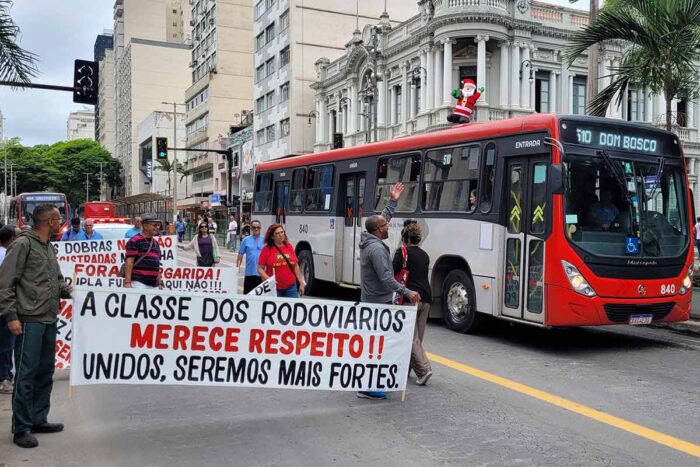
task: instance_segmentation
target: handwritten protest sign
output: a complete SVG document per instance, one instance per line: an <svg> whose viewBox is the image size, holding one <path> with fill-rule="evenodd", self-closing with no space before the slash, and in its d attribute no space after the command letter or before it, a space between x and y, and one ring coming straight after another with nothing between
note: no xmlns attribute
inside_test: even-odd
<svg viewBox="0 0 700 467"><path fill-rule="evenodd" d="M168 291L121 289L94 289L79 287L76 291L73 314L73 351L70 382L75 385L108 384L164 384L340 390L372 390L401 391L406 385L416 313L414 307L377 304L235 295L219 296Z"/></svg>
<svg viewBox="0 0 700 467"><path fill-rule="evenodd" d="M270 276L267 280L263 282L252 290L246 295L266 296L277 297L276 281L275 276Z"/></svg>
<svg viewBox="0 0 700 467"><path fill-rule="evenodd" d="M70 364L72 333L72 325L71 321L72 313L72 300L60 300L60 310L58 315L56 343L56 350L55 367L59 369L65 369L69 368Z"/></svg>

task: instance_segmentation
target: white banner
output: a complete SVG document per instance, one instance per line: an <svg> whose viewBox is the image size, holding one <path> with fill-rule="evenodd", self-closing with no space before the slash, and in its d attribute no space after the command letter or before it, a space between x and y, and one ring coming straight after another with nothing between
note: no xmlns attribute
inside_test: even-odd
<svg viewBox="0 0 700 467"><path fill-rule="evenodd" d="M75 292L73 316L73 350L70 381L75 385L108 384L163 384L282 388L355 391L362 390L401 391L406 385L416 313L415 307L303 299L291 299L236 295L212 296L197 293L130 289L93 289L78 287Z"/></svg>
<svg viewBox="0 0 700 467"><path fill-rule="evenodd" d="M248 295L264 296L277 297L276 282L275 276L270 276L267 280L263 282L252 290L248 292L247 296Z"/></svg>

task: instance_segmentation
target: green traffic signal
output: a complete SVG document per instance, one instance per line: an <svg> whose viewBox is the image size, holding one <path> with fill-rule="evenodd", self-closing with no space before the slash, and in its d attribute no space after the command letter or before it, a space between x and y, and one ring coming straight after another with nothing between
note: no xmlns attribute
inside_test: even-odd
<svg viewBox="0 0 700 467"><path fill-rule="evenodd" d="M156 147L157 159L162 160L167 160L167 138L163 137L156 137Z"/></svg>

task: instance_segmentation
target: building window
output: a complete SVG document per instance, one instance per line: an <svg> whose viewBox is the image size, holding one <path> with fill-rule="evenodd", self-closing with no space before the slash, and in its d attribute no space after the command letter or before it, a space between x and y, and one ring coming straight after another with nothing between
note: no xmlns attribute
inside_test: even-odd
<svg viewBox="0 0 700 467"><path fill-rule="evenodd" d="M289 82L286 83L280 86L280 102L285 102L290 99L289 98Z"/></svg>
<svg viewBox="0 0 700 467"><path fill-rule="evenodd" d="M290 212L302 212L304 205L304 184L306 176L305 175L305 169L294 169L292 177L292 184L290 198L291 202L289 208Z"/></svg>
<svg viewBox="0 0 700 467"><path fill-rule="evenodd" d="M581 115L585 114L586 106L586 78L575 77L573 83L572 95L573 99L573 114Z"/></svg>
<svg viewBox="0 0 700 467"><path fill-rule="evenodd" d="M275 58L273 57L266 61L265 66L265 72L266 76L271 76L275 71Z"/></svg>
<svg viewBox="0 0 700 467"><path fill-rule="evenodd" d="M275 95L275 91L270 91L272 92L267 93L265 97L266 105L265 109L271 109L275 105L274 101Z"/></svg>
<svg viewBox="0 0 700 467"><path fill-rule="evenodd" d="M261 0L256 4L255 9L255 18L258 19L266 10L266 0Z"/></svg>
<svg viewBox="0 0 700 467"><path fill-rule="evenodd" d="M256 82L258 82L265 78L265 67L264 65L260 65L260 66L256 68Z"/></svg>
<svg viewBox="0 0 700 467"><path fill-rule="evenodd" d="M416 88L415 93L416 91L415 100L415 108L413 109L414 115L418 114L420 111L422 103L421 100L421 82L419 81L416 86Z"/></svg>
<svg viewBox="0 0 700 467"><path fill-rule="evenodd" d="M428 151L425 158L424 181L422 209L428 211L473 211L477 205L470 205L469 200L472 191L477 194L480 149L478 145L467 146Z"/></svg>
<svg viewBox="0 0 700 467"><path fill-rule="evenodd" d="M289 46L286 46L280 53L280 68L285 66L289 63L290 59L290 51Z"/></svg>
<svg viewBox="0 0 700 467"><path fill-rule="evenodd" d="M274 141L275 139L275 125L271 125L265 128L265 132L266 142L269 143Z"/></svg>
<svg viewBox="0 0 700 467"><path fill-rule="evenodd" d="M268 43L272 41L274 39L275 35L275 26L274 22L272 23L266 27L265 32L266 42Z"/></svg>
<svg viewBox="0 0 700 467"><path fill-rule="evenodd" d="M261 32L256 38L256 51L258 51L262 49L265 45L266 44L265 40L265 36L264 32Z"/></svg>
<svg viewBox="0 0 700 467"><path fill-rule="evenodd" d="M417 208L419 193L419 179L421 168L421 158L419 154L405 156L389 157L379 159L377 169L377 174L374 210L379 212L386 204L389 198L391 186L398 182L403 182L405 188L404 193L399 200L396 210L399 212L414 212Z"/></svg>
<svg viewBox="0 0 700 467"><path fill-rule="evenodd" d="M282 31L286 30L289 26L289 10L287 10L281 15L279 19L280 25L280 31Z"/></svg>
<svg viewBox="0 0 700 467"><path fill-rule="evenodd" d="M631 88L628 93L628 111L627 120L632 121L645 121L646 108L646 99L643 91L638 91Z"/></svg>
<svg viewBox="0 0 700 467"><path fill-rule="evenodd" d="M308 175L306 188L306 211L330 211L333 191L334 168L331 164L326 166L314 167L308 169Z"/></svg>
<svg viewBox="0 0 700 467"><path fill-rule="evenodd" d="M260 114L266 110L265 103L265 98L263 97L259 97L261 98L256 99L256 114Z"/></svg>
<svg viewBox="0 0 700 467"><path fill-rule="evenodd" d="M537 78L535 84L535 108L536 112L542 113L546 113L550 112L550 83L549 79Z"/></svg>
<svg viewBox="0 0 700 467"><path fill-rule="evenodd" d="M394 123L399 123L402 119L401 113L402 111L402 89L399 85L395 87L396 103L395 107L396 109L396 119Z"/></svg>
<svg viewBox="0 0 700 467"><path fill-rule="evenodd" d="M271 8L275 3L275 0L267 0L267 9Z"/></svg>
<svg viewBox="0 0 700 467"><path fill-rule="evenodd" d="M290 131L290 121L288 118L283 120L280 123L280 129L281 137L284 137L289 135Z"/></svg>
<svg viewBox="0 0 700 467"><path fill-rule="evenodd" d="M256 143L257 145L261 145L265 144L265 130L263 129L256 131Z"/></svg>

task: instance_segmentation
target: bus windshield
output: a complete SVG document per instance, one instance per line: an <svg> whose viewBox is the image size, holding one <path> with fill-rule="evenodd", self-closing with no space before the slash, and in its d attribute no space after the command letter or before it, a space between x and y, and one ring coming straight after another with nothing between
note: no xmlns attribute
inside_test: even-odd
<svg viewBox="0 0 700 467"><path fill-rule="evenodd" d="M57 197L53 197L50 199L27 197L23 197L21 201L22 217L23 222L28 225L33 225L32 215L36 207L40 205L47 204L55 206L59 210L61 217L61 222L65 224L66 218L66 204L65 200Z"/></svg>
<svg viewBox="0 0 700 467"><path fill-rule="evenodd" d="M596 157L566 154L564 164L566 169L565 188L565 221L566 234L573 243L587 252L597 256L646 258L677 257L682 254L688 244L689 226L687 215L684 175L680 159L669 159L662 157L613 156L606 151L598 151Z"/></svg>

